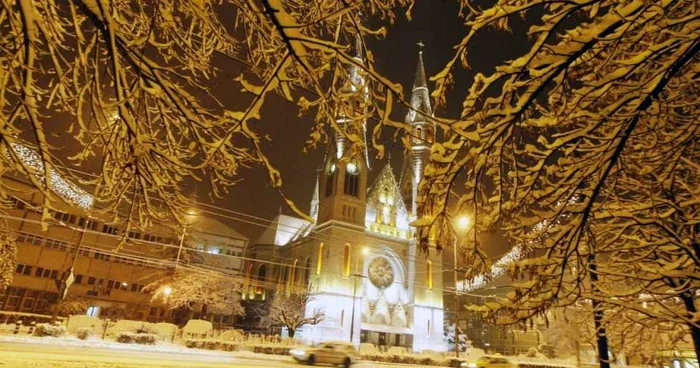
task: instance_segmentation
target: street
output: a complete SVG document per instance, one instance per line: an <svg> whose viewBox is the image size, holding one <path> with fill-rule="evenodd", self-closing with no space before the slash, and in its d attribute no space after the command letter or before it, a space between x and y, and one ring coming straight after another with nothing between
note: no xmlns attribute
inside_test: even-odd
<svg viewBox="0 0 700 368"><path fill-rule="evenodd" d="M35 367L109 368L144 367L152 368L191 367L204 368L219 367L301 367L292 358L258 354L241 357L234 353L215 351L208 352L196 351L192 354L182 353L145 351L141 350L119 350L104 348L61 346L46 344L14 342L8 342L2 341L0 345L0 367L5 368ZM371 367L376 368L387 367L389 365L361 362L353 366L358 368Z"/></svg>

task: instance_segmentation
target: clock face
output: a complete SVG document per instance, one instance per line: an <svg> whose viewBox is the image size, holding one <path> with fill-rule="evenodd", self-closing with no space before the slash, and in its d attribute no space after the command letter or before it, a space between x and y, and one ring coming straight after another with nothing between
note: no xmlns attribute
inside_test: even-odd
<svg viewBox="0 0 700 368"><path fill-rule="evenodd" d="M368 269L369 278L373 285L379 288L383 289L389 287L394 281L394 271L392 266L386 258L382 257L375 257L370 263Z"/></svg>

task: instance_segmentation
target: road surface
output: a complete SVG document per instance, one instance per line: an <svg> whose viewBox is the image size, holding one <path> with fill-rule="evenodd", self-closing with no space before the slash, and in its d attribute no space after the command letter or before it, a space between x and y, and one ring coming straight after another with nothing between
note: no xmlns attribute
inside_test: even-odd
<svg viewBox="0 0 700 368"><path fill-rule="evenodd" d="M305 367L294 362L291 357L269 356L259 354L243 357L230 353L215 351L195 354L168 352L160 352L88 347L63 346L51 344L12 342L2 341L0 345L0 368L62 368L66 367L75 368L125 368L129 367L148 368L174 368L189 367L193 368L250 367L270 368L275 367L291 367L300 368ZM367 362L361 362L352 366L358 368L380 368L389 366L380 364ZM396 364L391 367L396 368ZM412 367L407 365L403 367Z"/></svg>

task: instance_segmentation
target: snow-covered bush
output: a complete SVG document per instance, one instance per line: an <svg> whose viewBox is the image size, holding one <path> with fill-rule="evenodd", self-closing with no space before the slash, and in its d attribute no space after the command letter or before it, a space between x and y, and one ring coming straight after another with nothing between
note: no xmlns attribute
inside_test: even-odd
<svg viewBox="0 0 700 368"><path fill-rule="evenodd" d="M155 344L158 339L158 335L152 334L142 333L122 332L116 335L116 341L122 343L134 343L138 344L151 345Z"/></svg>
<svg viewBox="0 0 700 368"><path fill-rule="evenodd" d="M240 344L228 341L217 340L195 339L187 339L185 345L186 347L191 348L195 348L211 350L234 351L240 350Z"/></svg>
<svg viewBox="0 0 700 368"><path fill-rule="evenodd" d="M65 326L61 325L54 325L46 323L36 325L36 328L33 335L42 337L45 336L58 337L64 335L67 331Z"/></svg>
<svg viewBox="0 0 700 368"><path fill-rule="evenodd" d="M413 365L430 366L450 366L450 358L444 358L434 357L419 355L405 354L401 355L395 354L388 354L376 353L374 354L361 354L361 358L365 360L384 363L409 364Z"/></svg>
<svg viewBox="0 0 700 368"><path fill-rule="evenodd" d="M79 339L84 340L88 339L92 334L92 329L87 327L81 327L83 328L79 328L76 333L76 337Z"/></svg>

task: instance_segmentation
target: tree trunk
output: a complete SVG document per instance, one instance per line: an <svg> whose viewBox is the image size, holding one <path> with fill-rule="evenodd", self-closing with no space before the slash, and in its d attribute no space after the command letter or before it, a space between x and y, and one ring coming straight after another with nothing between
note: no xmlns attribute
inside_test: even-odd
<svg viewBox="0 0 700 368"><path fill-rule="evenodd" d="M296 330L289 327L288 328L288 334L289 338L294 338L294 337Z"/></svg>
<svg viewBox="0 0 700 368"><path fill-rule="evenodd" d="M610 368L609 350L609 346L605 327L603 327L603 323L604 311L601 309L603 304L596 300L592 300L593 316L597 345L600 368ZM593 236L591 231L589 242L591 248L588 260L589 261L588 268L591 281L593 295L596 295L598 291L597 285L598 281L597 267L595 255L594 243L592 242Z"/></svg>
<svg viewBox="0 0 700 368"><path fill-rule="evenodd" d="M696 359L700 360L700 327L692 323L688 323L688 325L693 343ZM690 317L697 314L697 309L693 298L694 290L692 290L679 295L683 301L687 311Z"/></svg>
<svg viewBox="0 0 700 368"><path fill-rule="evenodd" d="M206 320L207 306L206 304L202 304L201 310L201 314L200 319L205 320Z"/></svg>

